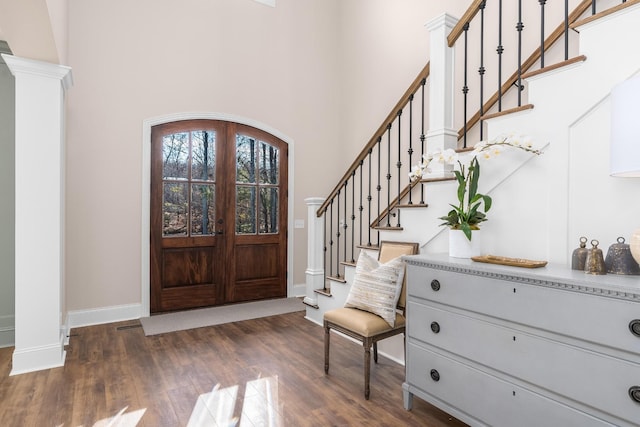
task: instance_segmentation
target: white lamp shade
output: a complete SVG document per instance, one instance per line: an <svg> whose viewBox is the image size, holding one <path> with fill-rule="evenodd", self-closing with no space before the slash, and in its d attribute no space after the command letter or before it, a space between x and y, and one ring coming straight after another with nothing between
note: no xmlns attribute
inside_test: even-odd
<svg viewBox="0 0 640 427"><path fill-rule="evenodd" d="M613 88L611 95L611 132L610 155L610 172L611 176L628 177L640 177L640 77L635 77L619 84Z"/></svg>

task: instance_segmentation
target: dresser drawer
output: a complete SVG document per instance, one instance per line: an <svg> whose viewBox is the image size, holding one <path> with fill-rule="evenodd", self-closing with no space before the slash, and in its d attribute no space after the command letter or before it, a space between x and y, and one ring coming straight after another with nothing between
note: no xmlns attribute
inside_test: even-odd
<svg viewBox="0 0 640 427"><path fill-rule="evenodd" d="M560 427L573 426L590 427L615 425L596 418L508 382L409 342L407 349L407 375L409 390L446 411L450 411L472 425L535 427Z"/></svg>
<svg viewBox="0 0 640 427"><path fill-rule="evenodd" d="M640 318L639 304L628 301L533 285L468 274L456 273L412 265L407 267L408 281L408 295L507 320L634 353L628 357L633 360L640 356L640 338L630 331L630 322Z"/></svg>
<svg viewBox="0 0 640 427"><path fill-rule="evenodd" d="M540 337L471 317L454 313L410 300L407 310L407 334L410 341L415 339L458 355L479 364L579 402L627 420L640 420L640 404L629 398L629 388L640 385L640 363L633 363Z"/></svg>

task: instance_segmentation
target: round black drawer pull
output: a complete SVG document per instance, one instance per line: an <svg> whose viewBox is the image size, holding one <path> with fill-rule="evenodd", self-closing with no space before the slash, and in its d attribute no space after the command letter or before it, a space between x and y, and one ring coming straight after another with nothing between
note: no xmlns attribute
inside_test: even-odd
<svg viewBox="0 0 640 427"><path fill-rule="evenodd" d="M433 381L439 381L440 377L439 373L437 370L433 369L430 371L430 375Z"/></svg>
<svg viewBox="0 0 640 427"><path fill-rule="evenodd" d="M431 281L431 286L432 290L437 291L440 289L440 282L437 280L435 279Z"/></svg>
<svg viewBox="0 0 640 427"><path fill-rule="evenodd" d="M629 329L633 335L640 337L640 319L633 319L629 324Z"/></svg>
<svg viewBox="0 0 640 427"><path fill-rule="evenodd" d="M636 402L639 403L640 403L640 386L634 386L630 387L628 392L631 399Z"/></svg>
<svg viewBox="0 0 640 427"><path fill-rule="evenodd" d="M440 332L440 326L437 321L436 323L435 321L433 322L432 322L430 326L432 331L432 332L436 334Z"/></svg>

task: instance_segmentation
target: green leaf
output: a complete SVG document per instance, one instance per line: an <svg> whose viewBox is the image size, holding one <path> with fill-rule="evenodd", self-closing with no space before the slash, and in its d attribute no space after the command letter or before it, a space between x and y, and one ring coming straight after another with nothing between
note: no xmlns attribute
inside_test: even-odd
<svg viewBox="0 0 640 427"><path fill-rule="evenodd" d="M470 242L472 233L471 229L469 225L465 223L464 223L462 224L461 225L461 229L464 233Z"/></svg>
<svg viewBox="0 0 640 427"><path fill-rule="evenodd" d="M477 157L474 157L471 162L469 169L470 180L469 185L469 198L471 199L475 197L477 193L478 182L480 175L480 166L478 162Z"/></svg>
<svg viewBox="0 0 640 427"><path fill-rule="evenodd" d="M484 195L482 196L484 201L485 212L489 211L492 205L492 200L490 196Z"/></svg>

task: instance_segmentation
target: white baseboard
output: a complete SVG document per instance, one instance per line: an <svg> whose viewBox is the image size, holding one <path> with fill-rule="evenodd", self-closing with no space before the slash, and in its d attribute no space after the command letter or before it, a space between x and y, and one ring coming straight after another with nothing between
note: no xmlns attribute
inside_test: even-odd
<svg viewBox="0 0 640 427"><path fill-rule="evenodd" d="M290 297L304 297L306 294L306 284L302 283L304 284L301 284L293 285L292 294Z"/></svg>
<svg viewBox="0 0 640 427"><path fill-rule="evenodd" d="M132 304L83 310L75 310L67 312L67 332L73 328L123 321L137 319L141 318L142 305L139 303Z"/></svg>
<svg viewBox="0 0 640 427"><path fill-rule="evenodd" d="M0 348L14 346L15 342L15 315L6 315L4 316L0 316Z"/></svg>
<svg viewBox="0 0 640 427"><path fill-rule="evenodd" d="M61 335L59 343L44 346L40 346L14 350L13 354L11 376L26 373L47 369L64 366L66 354L63 343L63 338Z"/></svg>

